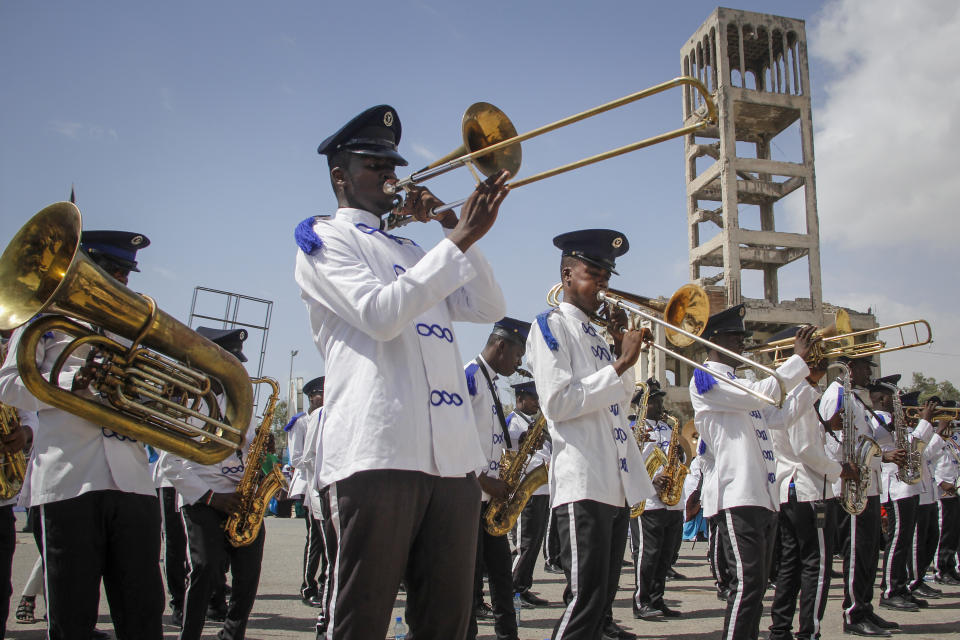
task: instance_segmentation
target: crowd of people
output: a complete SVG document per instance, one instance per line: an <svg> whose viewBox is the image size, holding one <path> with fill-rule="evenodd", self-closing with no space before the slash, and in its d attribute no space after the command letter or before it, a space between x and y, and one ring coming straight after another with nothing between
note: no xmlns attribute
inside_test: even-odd
<svg viewBox="0 0 960 640"><path fill-rule="evenodd" d="M899 376L873 377L871 357L817 358L822 335L812 326L793 328L792 354L759 381L738 374L748 332L742 304L713 313L703 330L707 358L689 382L694 438L691 449L678 451L681 422L664 411L665 393L656 380L637 380L637 361L654 334L631 323L626 313L599 302L629 244L623 233L602 229L575 230L555 237L563 301L527 322L513 317L492 269L479 247L509 192L505 170L480 183L457 213L432 213L442 203L423 186L409 186L400 205L394 192L401 126L394 108L382 105L361 112L320 144L338 206L333 216L307 218L296 229L296 277L326 373L303 386L310 405L286 424L291 480L286 494L307 509L300 598L317 611L316 638L355 640L387 637L398 590L406 591L405 621L416 640L478 637L478 619L491 619L498 640L518 638L515 606L545 607L532 576L542 548L548 571L564 575L566 584L552 639L629 640L637 635L611 615L629 540L634 569L633 611L636 621L684 616L664 601L683 535L708 537L707 561L726 610L722 638L758 638L766 589L774 585L768 638L818 638L832 578L842 580L845 633L887 637L895 627L874 608L876 573L882 570L878 607L899 611L921 609L942 593L924 579L932 563L939 584L960 586L957 561L960 510L956 495L960 450L954 424L956 402L899 392ZM199 638L208 619L221 623L218 638L242 640L256 598L266 533L261 527L246 545L231 544L223 524L240 509L239 483L264 461L248 455L259 424L250 424L243 446L213 465L149 447L130 436L38 399L27 386L17 356L23 328L10 337L0 374L0 400L17 414L0 442L5 455L23 451L29 459L22 489L0 506L1 628L5 628L12 594L10 575L15 538L14 503L30 512L40 556L14 617L31 622L37 594L43 593L50 639L95 638L101 581L118 639L161 639L166 598L182 640ZM65 350L71 337L52 330L36 346L37 369L74 395L100 403L104 375L90 345ZM137 233L87 231L80 247L107 275L124 285L148 239ZM399 213L443 225L445 238L429 251L384 227L385 216ZM489 339L465 364L454 329L454 321L490 324ZM242 362L245 330L199 328L197 332ZM225 391L214 379L208 408L217 415L227 415ZM503 384L525 360L529 376L502 400ZM833 555L843 555L843 573L833 576ZM494 510L514 527L492 526Z"/></svg>

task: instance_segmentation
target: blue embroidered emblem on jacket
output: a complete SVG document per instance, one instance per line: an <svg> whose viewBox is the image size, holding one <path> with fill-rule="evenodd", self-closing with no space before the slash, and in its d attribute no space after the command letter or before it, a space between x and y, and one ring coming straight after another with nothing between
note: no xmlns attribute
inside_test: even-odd
<svg viewBox="0 0 960 640"><path fill-rule="evenodd" d="M552 351L557 351L560 345L551 331L548 323L547 318L554 309L550 309L535 316L541 333L548 347Z"/></svg>
<svg viewBox="0 0 960 640"><path fill-rule="evenodd" d="M717 384L717 381L713 375L697 368L694 372L695 385L698 393L703 395Z"/></svg>
<svg viewBox="0 0 960 640"><path fill-rule="evenodd" d="M317 235L313 228L316 218L315 216L311 216L300 222L295 229L294 236L296 243L301 250L308 255L311 255L323 247L322 239Z"/></svg>
<svg viewBox="0 0 960 640"><path fill-rule="evenodd" d="M476 374L479 369L479 365L475 362L469 364L465 370L465 373L468 391L471 396L477 396L477 391Z"/></svg>

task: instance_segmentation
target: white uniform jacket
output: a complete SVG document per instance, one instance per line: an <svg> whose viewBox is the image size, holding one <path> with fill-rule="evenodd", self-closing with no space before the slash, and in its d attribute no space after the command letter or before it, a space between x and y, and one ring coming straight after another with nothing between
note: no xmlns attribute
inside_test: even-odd
<svg viewBox="0 0 960 640"><path fill-rule="evenodd" d="M634 389L635 375L632 368L619 377L612 365L615 358L584 312L569 303L561 303L559 307L539 315L528 334L526 354L537 386L541 409L546 417L553 444L550 473L551 508L576 501L590 500L619 507L634 504L655 494L644 468L642 456L628 425L627 410Z"/></svg>
<svg viewBox="0 0 960 640"><path fill-rule="evenodd" d="M305 450L304 445L309 417L308 412L302 412L288 431L288 449L290 464L295 468L290 483L288 494L288 498L295 499L305 496L308 486L312 484L302 470L302 461Z"/></svg>
<svg viewBox="0 0 960 640"><path fill-rule="evenodd" d="M331 219L306 219L297 229L296 279L308 310L315 343L326 364L325 407L316 453L318 487L323 487L360 471L379 469L409 470L450 477L466 475L484 464L461 365L462 361L453 331L453 321L494 322L505 315L505 299L488 262L474 245L464 254L447 238L426 253L415 242L379 230L380 218L363 210L340 208Z"/></svg>
<svg viewBox="0 0 960 640"><path fill-rule="evenodd" d="M670 424L662 420L657 422L649 419L645 421L648 429L654 441L645 443L641 454L645 461L655 448L660 449L665 456L668 454L672 431ZM647 499L644 512L659 509L663 509L681 511L685 508L685 502L682 500L673 506L668 506L662 503L656 494ZM661 475L663 471L662 467L653 477Z"/></svg>
<svg viewBox="0 0 960 640"><path fill-rule="evenodd" d="M476 428L485 460L484 464L475 469L476 475L485 474L494 478L499 477L501 456L504 450L508 448L504 436L503 428L497 415L494 399L480 366L484 367L490 378L491 384L495 385L498 377L496 373L482 357L478 356L479 362L471 361L463 365L467 387L476 422ZM486 502L491 498L486 492L482 492L482 501ZM511 439L513 451L517 449L517 441Z"/></svg>
<svg viewBox="0 0 960 640"><path fill-rule="evenodd" d="M772 430L771 435L775 457L779 499L781 504L788 502L790 481L794 483L798 502L810 502L834 497L832 483L837 480L841 471L841 465L826 453L826 434L818 419L815 407L811 404L803 412L792 428L785 430ZM820 397L820 392L813 387L814 402Z"/></svg>
<svg viewBox="0 0 960 640"><path fill-rule="evenodd" d="M16 363L17 348L22 334L22 328L15 331L10 341L8 355L0 371L0 401L22 410L37 412L39 424L34 436L29 505L35 506L72 498L91 491L116 490L152 496L156 494L144 446L135 440L40 402L26 387L20 377ZM58 332L52 332L41 339L37 347L36 359L40 372L46 376L60 353L72 338ZM75 374L84 363L90 348L82 346L66 360L59 381L62 388L70 390ZM82 392L87 397L97 402L89 392Z"/></svg>
<svg viewBox="0 0 960 640"><path fill-rule="evenodd" d="M803 381L810 371L801 357L794 355L783 363L777 370L788 392L781 410L722 381L726 379L735 379L755 390L768 394L778 394L778 385L773 376L757 382L736 378L734 369L728 365L708 360L705 365L714 375L697 370L690 382L689 392L695 415L695 424L702 440L714 456L714 472L709 478L712 484L710 491L715 492L717 511L740 506L759 506L778 512L780 503L776 481L776 464L769 433L770 428L790 428L805 408L814 401L813 387ZM705 515L711 515L705 503Z"/></svg>
<svg viewBox="0 0 960 640"><path fill-rule="evenodd" d="M945 445L934 468L934 481L936 485L938 499L956 499L956 491L947 496L940 487L940 483L944 482L956 486L957 482L960 477L960 463L955 455L951 455L947 448L949 445L945 443ZM956 433L951 437L960 439Z"/></svg>
<svg viewBox="0 0 960 640"><path fill-rule="evenodd" d="M163 451L158 462L161 471L177 491L179 507L196 503L209 491L216 493L228 493L234 491L241 480L248 462L247 455L259 425L254 420L247 432L243 448L236 451L221 462L210 465L205 465L181 458L169 452Z"/></svg>
<svg viewBox="0 0 960 640"><path fill-rule="evenodd" d="M535 421L535 416L529 416L516 409L507 416L507 425L514 447L518 450L520 437ZM525 474L528 474L544 463L549 466L553 446L549 439L545 439L541 448L535 452L525 470ZM549 482L546 482L535 490L533 495L549 495Z"/></svg>
<svg viewBox="0 0 960 640"><path fill-rule="evenodd" d="M937 433L933 432L927 445L921 453L921 480L918 484L922 486L919 495L919 505L935 504L940 497L940 490L935 480L935 469L946 445L944 439Z"/></svg>

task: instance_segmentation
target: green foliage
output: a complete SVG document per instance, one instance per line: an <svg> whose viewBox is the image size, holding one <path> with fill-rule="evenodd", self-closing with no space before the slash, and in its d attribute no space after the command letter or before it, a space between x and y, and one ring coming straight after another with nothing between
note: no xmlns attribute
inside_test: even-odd
<svg viewBox="0 0 960 640"><path fill-rule="evenodd" d="M932 377L927 377L919 372L913 372L911 385L905 388L907 392L916 391L920 391L920 401L921 403L930 396L935 395L939 396L943 400L960 400L960 391L948 380L938 381Z"/></svg>

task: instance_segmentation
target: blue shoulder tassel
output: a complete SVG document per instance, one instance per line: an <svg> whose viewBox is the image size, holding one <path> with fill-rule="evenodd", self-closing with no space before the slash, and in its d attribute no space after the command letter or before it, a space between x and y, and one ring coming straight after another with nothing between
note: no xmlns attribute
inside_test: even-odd
<svg viewBox="0 0 960 640"><path fill-rule="evenodd" d="M288 433L292 427L299 418L305 415L305 412L299 412L292 417L284 427L283 430Z"/></svg>
<svg viewBox="0 0 960 640"><path fill-rule="evenodd" d="M716 378L711 374L701 370L702 369L696 369L694 373L694 378L697 391L700 395L703 395L717 384Z"/></svg>
<svg viewBox="0 0 960 640"><path fill-rule="evenodd" d="M559 349L559 344L549 327L547 319L548 315L554 310L550 309L536 316L536 318L541 334L550 350L555 351Z"/></svg>
<svg viewBox="0 0 960 640"><path fill-rule="evenodd" d="M313 228L316 218L313 215L300 222L295 229L294 235L296 243L303 252L310 255L322 248L323 244L322 240L316 233Z"/></svg>
<svg viewBox="0 0 960 640"><path fill-rule="evenodd" d="M477 392L477 387L475 375L479 368L479 366L475 363L470 363L465 370L465 373L468 391L471 396L476 396Z"/></svg>
<svg viewBox="0 0 960 640"><path fill-rule="evenodd" d="M698 447L698 455L704 455L707 449L704 439L700 439Z"/></svg>

